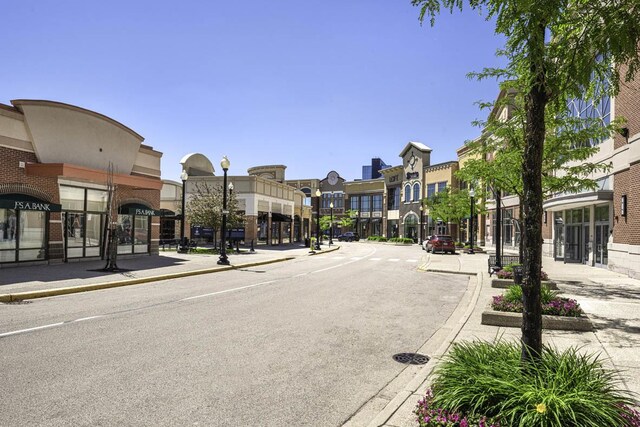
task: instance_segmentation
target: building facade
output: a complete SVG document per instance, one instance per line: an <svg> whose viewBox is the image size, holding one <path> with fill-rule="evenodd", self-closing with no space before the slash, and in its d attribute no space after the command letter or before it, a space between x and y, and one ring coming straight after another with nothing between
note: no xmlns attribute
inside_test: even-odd
<svg viewBox="0 0 640 427"><path fill-rule="evenodd" d="M13 100L11 106L0 105L0 266L28 262L52 262L105 258L108 229L112 228L116 234L118 254L157 254L159 237L160 173L161 153L142 143L144 138L120 123L99 113L59 102L35 100ZM115 223L111 228L108 219Z"/></svg>

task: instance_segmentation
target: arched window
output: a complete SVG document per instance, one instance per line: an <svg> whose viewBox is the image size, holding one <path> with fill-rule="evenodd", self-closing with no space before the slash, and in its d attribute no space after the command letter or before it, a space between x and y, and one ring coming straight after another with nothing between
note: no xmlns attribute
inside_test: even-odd
<svg viewBox="0 0 640 427"><path fill-rule="evenodd" d="M411 201L411 187L408 183L405 187L404 202L407 203Z"/></svg>
<svg viewBox="0 0 640 427"><path fill-rule="evenodd" d="M420 185L419 183L415 183L413 186L413 201L418 201L421 199L420 194Z"/></svg>

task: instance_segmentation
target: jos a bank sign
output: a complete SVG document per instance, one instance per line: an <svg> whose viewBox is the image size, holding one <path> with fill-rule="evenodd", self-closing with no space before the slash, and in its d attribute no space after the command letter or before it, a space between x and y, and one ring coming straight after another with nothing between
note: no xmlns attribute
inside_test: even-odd
<svg viewBox="0 0 640 427"><path fill-rule="evenodd" d="M61 205L57 204L43 202L25 201L4 200L0 200L0 208L12 209L21 210L40 211L49 212L61 212Z"/></svg>

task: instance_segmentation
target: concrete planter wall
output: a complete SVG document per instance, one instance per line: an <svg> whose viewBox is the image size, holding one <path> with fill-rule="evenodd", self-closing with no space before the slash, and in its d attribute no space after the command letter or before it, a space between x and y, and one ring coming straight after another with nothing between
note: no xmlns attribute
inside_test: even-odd
<svg viewBox="0 0 640 427"><path fill-rule="evenodd" d="M510 287L514 285L514 279L492 279L491 286L493 288L498 288L505 289ZM552 290L559 290L556 283L551 281L541 281L542 285L546 285Z"/></svg>
<svg viewBox="0 0 640 427"><path fill-rule="evenodd" d="M580 331L588 332L593 330L593 325L586 315L577 318L575 317L554 316L550 315L542 315L542 325L543 329L552 330L557 330ZM512 327L521 328L522 324L522 313L516 313L497 311L490 308L482 312L482 317L481 324L504 327Z"/></svg>

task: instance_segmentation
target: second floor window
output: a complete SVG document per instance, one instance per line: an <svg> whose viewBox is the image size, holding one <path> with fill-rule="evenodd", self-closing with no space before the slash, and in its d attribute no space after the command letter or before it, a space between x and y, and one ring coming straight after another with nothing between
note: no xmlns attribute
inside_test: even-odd
<svg viewBox="0 0 640 427"><path fill-rule="evenodd" d="M358 211L359 209L359 197L357 196L351 196L350 199L350 210L354 211Z"/></svg>
<svg viewBox="0 0 640 427"><path fill-rule="evenodd" d="M378 195L373 195L372 198L373 206L373 210L374 212L378 212L382 211L383 199L382 195L380 194Z"/></svg>
<svg viewBox="0 0 640 427"><path fill-rule="evenodd" d="M440 192L445 191L447 187L447 181L445 181L437 183L437 191Z"/></svg>
<svg viewBox="0 0 640 427"><path fill-rule="evenodd" d="M405 187L404 194L404 202L407 203L411 201L411 187L408 183Z"/></svg>
<svg viewBox="0 0 640 427"><path fill-rule="evenodd" d="M432 184L427 184L427 198L432 198L436 193L436 184L434 183L430 183Z"/></svg>
<svg viewBox="0 0 640 427"><path fill-rule="evenodd" d="M420 185L419 183L415 183L413 186L413 201L415 202L420 200L421 199L420 194Z"/></svg>
<svg viewBox="0 0 640 427"><path fill-rule="evenodd" d="M399 187L395 187L393 188L389 188L388 191L388 198L387 209L390 210L397 210L399 209L400 201L400 189Z"/></svg>
<svg viewBox="0 0 640 427"><path fill-rule="evenodd" d="M370 212L371 210L370 200L370 196L361 196L361 211L364 212Z"/></svg>

